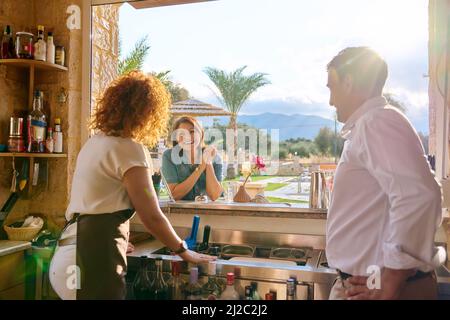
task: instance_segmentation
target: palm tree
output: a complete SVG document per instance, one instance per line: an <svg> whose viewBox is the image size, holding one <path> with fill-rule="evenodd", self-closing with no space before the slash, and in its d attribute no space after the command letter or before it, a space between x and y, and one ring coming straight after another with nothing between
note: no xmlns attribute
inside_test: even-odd
<svg viewBox="0 0 450 320"><path fill-rule="evenodd" d="M237 118L238 114L245 103L254 92L261 87L271 83L266 77L267 74L263 73L255 73L247 76L242 73L246 69L246 65L229 73L223 70L211 67L207 67L204 71L209 78L214 84L219 92L219 94L215 93L222 105L226 107L231 114L230 118L229 127L233 129L234 133L234 153L237 154Z"/></svg>
<svg viewBox="0 0 450 320"><path fill-rule="evenodd" d="M141 70L143 66L144 61L148 54L150 49L150 45L148 43L148 36L145 36L139 40L135 45L131 52L123 59L119 60L118 65L118 76L123 75L128 73L134 70ZM119 41L119 57L121 54L122 48L121 41Z"/></svg>

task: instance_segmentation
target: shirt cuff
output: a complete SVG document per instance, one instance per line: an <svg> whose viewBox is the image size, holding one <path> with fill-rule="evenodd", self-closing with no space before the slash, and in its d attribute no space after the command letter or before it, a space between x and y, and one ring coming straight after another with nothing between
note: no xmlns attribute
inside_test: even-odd
<svg viewBox="0 0 450 320"><path fill-rule="evenodd" d="M392 269L397 270L418 269L428 264L427 262L420 260L415 257L404 251L401 245L390 243L386 243L383 245L384 259L384 267Z"/></svg>

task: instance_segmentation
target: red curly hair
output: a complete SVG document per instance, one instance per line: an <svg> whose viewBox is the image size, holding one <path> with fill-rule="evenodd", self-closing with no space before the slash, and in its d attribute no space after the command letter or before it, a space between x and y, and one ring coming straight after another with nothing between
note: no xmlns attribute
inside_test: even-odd
<svg viewBox="0 0 450 320"><path fill-rule="evenodd" d="M170 94L162 83L155 77L151 75L146 75L138 71L133 71L116 79L105 91L102 97L97 103L96 110L93 116L89 127L94 130L99 130L107 135L133 139L148 146L153 146L157 144L159 138L167 133L167 124L169 117L169 110L171 103Z"/></svg>

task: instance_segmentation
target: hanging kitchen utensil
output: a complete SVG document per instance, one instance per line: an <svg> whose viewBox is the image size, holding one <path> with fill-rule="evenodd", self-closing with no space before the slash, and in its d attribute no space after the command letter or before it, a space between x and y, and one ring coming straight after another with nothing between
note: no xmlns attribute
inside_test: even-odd
<svg viewBox="0 0 450 320"><path fill-rule="evenodd" d="M15 165L15 158L13 155L12 160L13 173L12 178L11 187L10 191L14 193L15 192L17 191L17 185L18 181L17 179L19 175L19 172L16 170Z"/></svg>
<svg viewBox="0 0 450 320"><path fill-rule="evenodd" d="M19 190L22 191L24 190L27 184L28 180L29 169L29 165L28 161L24 160L22 164L21 173L20 171L18 186L19 184Z"/></svg>

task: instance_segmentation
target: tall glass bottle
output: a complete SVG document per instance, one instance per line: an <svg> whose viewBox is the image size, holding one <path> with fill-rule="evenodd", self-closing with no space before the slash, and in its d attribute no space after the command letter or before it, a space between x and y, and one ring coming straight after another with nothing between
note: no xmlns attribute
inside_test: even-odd
<svg viewBox="0 0 450 320"><path fill-rule="evenodd" d="M220 285L217 281L216 276L216 263L214 262L209 262L208 265L208 281L202 287L202 298L205 300L217 300L220 296L222 290L221 289Z"/></svg>
<svg viewBox="0 0 450 320"><path fill-rule="evenodd" d="M198 282L198 267L192 267L190 273L190 278L189 283L186 287L186 299L189 300L201 300L201 297L202 289Z"/></svg>
<svg viewBox="0 0 450 320"><path fill-rule="evenodd" d="M227 273L227 285L225 289L222 293L220 299L223 300L238 300L240 299L240 295L239 294L236 290L234 284L234 273Z"/></svg>
<svg viewBox="0 0 450 320"><path fill-rule="evenodd" d="M46 117L43 111L43 97L42 93L36 89L33 102L33 110L28 116L27 126L28 130L28 141L27 152L33 152L40 153L45 152L45 136L47 123L46 121Z"/></svg>
<svg viewBox="0 0 450 320"><path fill-rule="evenodd" d="M2 39L1 40L0 55L0 59L10 59L15 57L14 43L13 40L11 28L8 24L4 30Z"/></svg>
<svg viewBox="0 0 450 320"><path fill-rule="evenodd" d="M164 279L163 270L163 262L162 258L159 257L155 259L156 270L155 277L152 283L151 288L151 292L152 300L168 300L169 298L169 288L167 284Z"/></svg>
<svg viewBox="0 0 450 320"><path fill-rule="evenodd" d="M181 265L179 261L173 261L171 262L172 272L172 277L169 281L168 283L169 291L169 299L174 300L183 300L184 298L183 292L185 288L186 284L180 275Z"/></svg>
<svg viewBox="0 0 450 320"><path fill-rule="evenodd" d="M34 58L35 60L46 61L47 52L46 47L47 46L44 40L44 26L40 25L38 27L38 34L36 43L34 45Z"/></svg>
<svg viewBox="0 0 450 320"><path fill-rule="evenodd" d="M140 300L147 300L151 299L151 290L150 292L151 282L148 276L147 267L148 262L147 261L147 256L140 256L140 268L133 283L133 291L135 299Z"/></svg>

